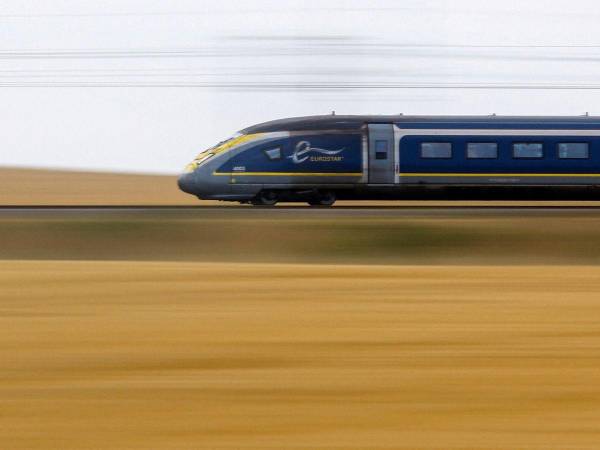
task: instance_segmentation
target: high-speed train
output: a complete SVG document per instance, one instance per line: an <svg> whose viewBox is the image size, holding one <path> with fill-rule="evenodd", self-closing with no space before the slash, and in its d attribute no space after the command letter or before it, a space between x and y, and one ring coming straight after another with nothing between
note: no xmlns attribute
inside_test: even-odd
<svg viewBox="0 0 600 450"><path fill-rule="evenodd" d="M276 120L246 128L227 140L199 154L179 179L180 189L201 199L232 201L257 205L273 205L280 201L300 201L315 205L330 206L338 199L407 199L411 198L500 199L527 199L600 198L600 117L402 116L350 116L328 115Z"/></svg>

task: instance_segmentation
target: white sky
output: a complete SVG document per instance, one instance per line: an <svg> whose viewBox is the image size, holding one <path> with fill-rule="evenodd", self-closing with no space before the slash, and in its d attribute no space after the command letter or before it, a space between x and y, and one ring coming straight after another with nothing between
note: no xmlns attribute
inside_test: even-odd
<svg viewBox="0 0 600 450"><path fill-rule="evenodd" d="M600 114L600 90L573 91L551 90L338 89L333 87L416 83L569 84L600 84L600 1L433 0L413 1L255 0L251 1L145 0L1 0L0 5L0 165L175 173L200 151L247 125L283 117L328 113L334 109L340 114L492 114ZM139 87L149 84L171 87Z"/></svg>

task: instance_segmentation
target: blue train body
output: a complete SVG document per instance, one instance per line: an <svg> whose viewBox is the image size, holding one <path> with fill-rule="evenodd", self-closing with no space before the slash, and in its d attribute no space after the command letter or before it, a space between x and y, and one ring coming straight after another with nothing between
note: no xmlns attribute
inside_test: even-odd
<svg viewBox="0 0 600 450"><path fill-rule="evenodd" d="M269 206L279 201L306 201L313 205L330 205L337 199L424 198L595 198L596 187L600 185L600 119L591 117L429 117L387 116L316 116L268 122L245 129L230 139L201 153L179 179L181 189L200 198L247 202Z"/></svg>
<svg viewBox="0 0 600 450"><path fill-rule="evenodd" d="M271 172L275 173L298 174L322 173L326 174L347 173L362 174L362 136L358 134L323 134L321 135L302 135L283 138L256 145L250 151L246 151L236 154L227 160L217 169L216 173L235 173L248 176L247 174Z"/></svg>
<svg viewBox="0 0 600 450"><path fill-rule="evenodd" d="M403 150L402 157L402 170L401 175L411 176L415 173L451 173L478 174L482 173L491 174L533 174L537 175L562 173L567 174L596 173L600 167L600 140L596 138L566 135L562 136L521 136L517 135L505 136L454 136L438 135L433 140L431 136L407 136L401 140L400 145ZM420 154L421 144L433 142L451 143L453 152L451 158L422 158ZM561 143L572 144L578 143L589 144L589 158L575 159L560 158L558 150ZM467 153L468 144L497 144L497 156L488 158L470 158ZM541 157L517 158L513 156L513 148L514 144L541 144L543 151Z"/></svg>

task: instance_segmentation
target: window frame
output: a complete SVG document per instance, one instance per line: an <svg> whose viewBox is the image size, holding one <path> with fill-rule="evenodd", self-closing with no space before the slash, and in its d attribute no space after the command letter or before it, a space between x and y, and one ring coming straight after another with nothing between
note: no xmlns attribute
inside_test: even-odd
<svg viewBox="0 0 600 450"><path fill-rule="evenodd" d="M446 160L453 159L454 153L454 144L451 142L446 141L444 142L435 142L428 141L424 142L419 143L419 155L420 159L433 160ZM444 144L449 145L450 151L449 156L443 157L435 157L437 156L431 157L423 156L423 145L426 144Z"/></svg>
<svg viewBox="0 0 600 450"><path fill-rule="evenodd" d="M542 142L513 142L512 145L512 158L514 159L525 160L539 160L544 159L546 155L546 151L545 144ZM542 152L541 156L530 157L516 156L515 151L515 147L518 145L540 145L541 147Z"/></svg>
<svg viewBox="0 0 600 450"><path fill-rule="evenodd" d="M556 144L557 158L560 160L590 160L591 158L591 144L588 142L560 142ZM587 154L586 157L582 158L574 157L561 157L560 152L560 146L563 145L573 145L571 144L582 145L586 145Z"/></svg>
<svg viewBox="0 0 600 450"><path fill-rule="evenodd" d="M465 158L468 160L499 160L499 154L500 146L498 142L467 142L465 150ZM491 145L495 145L495 157L475 157L469 156L469 147L472 145L483 145L481 144Z"/></svg>

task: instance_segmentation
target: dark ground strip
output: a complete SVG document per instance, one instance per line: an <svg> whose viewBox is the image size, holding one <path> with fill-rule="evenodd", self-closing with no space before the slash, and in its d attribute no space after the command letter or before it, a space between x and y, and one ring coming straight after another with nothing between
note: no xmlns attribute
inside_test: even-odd
<svg viewBox="0 0 600 450"><path fill-rule="evenodd" d="M600 264L600 208L505 208L455 207L339 208L327 209L294 207L259 208L243 207L123 208L5 208L0 210L0 260L110 260L255 262L364 264Z"/></svg>

